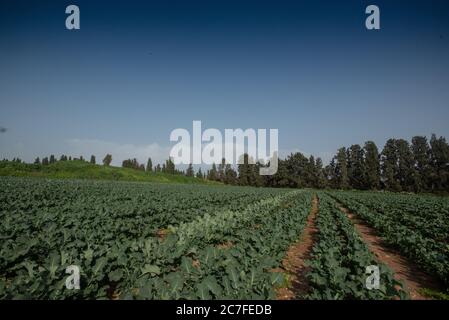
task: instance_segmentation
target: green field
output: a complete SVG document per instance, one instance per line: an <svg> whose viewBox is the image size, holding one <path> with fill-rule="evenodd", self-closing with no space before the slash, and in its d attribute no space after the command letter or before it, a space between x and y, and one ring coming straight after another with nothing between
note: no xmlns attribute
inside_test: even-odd
<svg viewBox="0 0 449 320"><path fill-rule="evenodd" d="M283 268L283 261L290 246L300 239L308 220L314 196L319 200L319 211L315 222L318 231L308 263L311 267L306 276L310 287L308 293L295 298L308 299L407 299L409 294L394 277L393 271L376 259L348 219L337 207L337 201L343 203L377 229L385 239L447 286L449 267L448 240L449 198L405 195L388 193L260 188L114 181L0 177L0 299L254 299L276 299L278 288L291 288L289 274ZM381 285L380 290L366 290L365 285L365 266L374 264L380 265ZM81 271L80 291L65 288L66 269L70 265L78 265Z"/></svg>
<svg viewBox="0 0 449 320"><path fill-rule="evenodd" d="M158 172L148 172L127 168L98 165L89 163L84 161L74 160L70 161L59 161L48 165L19 163L11 161L0 161L0 176L29 177L35 177L55 179L79 179L100 180L133 181L167 183L209 184L219 184L218 182L210 181L193 177L188 177L181 175L175 175Z"/></svg>
<svg viewBox="0 0 449 320"><path fill-rule="evenodd" d="M340 201L347 207L355 212L378 231L389 244L399 249L403 254L419 264L427 271L437 275L448 288L449 286L449 197L438 197L427 195L414 195L373 193L365 192L342 192L335 191L330 193L334 198Z"/></svg>

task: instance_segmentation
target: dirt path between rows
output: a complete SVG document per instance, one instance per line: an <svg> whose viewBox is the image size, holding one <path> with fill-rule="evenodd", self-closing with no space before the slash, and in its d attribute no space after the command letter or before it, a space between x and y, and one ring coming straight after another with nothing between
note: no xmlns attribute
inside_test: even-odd
<svg viewBox="0 0 449 320"><path fill-rule="evenodd" d="M315 220L319 210L319 202L318 198L315 194L312 201L312 206L310 214L309 214L306 226L300 238L295 243L290 246L282 263L283 268L282 271L287 273L291 286L288 288L280 288L276 289L276 296L278 300L293 300L301 297L308 293L309 287L307 282L306 275L310 268L305 265L305 261L311 257L312 249L316 239L317 229L315 224Z"/></svg>
<svg viewBox="0 0 449 320"><path fill-rule="evenodd" d="M420 294L419 290L422 289L427 288L440 291L442 287L435 278L425 273L413 262L403 256L398 252L387 245L377 234L375 230L368 225L340 203L338 203L338 208L345 213L354 225L356 229L371 251L381 263L383 263L389 267L395 274L395 278L403 282L410 293L410 298L413 300L425 300L429 298Z"/></svg>

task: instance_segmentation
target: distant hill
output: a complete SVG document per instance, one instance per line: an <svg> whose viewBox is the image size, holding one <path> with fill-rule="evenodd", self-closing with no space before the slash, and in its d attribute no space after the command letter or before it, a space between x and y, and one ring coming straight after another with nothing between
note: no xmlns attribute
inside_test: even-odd
<svg viewBox="0 0 449 320"><path fill-rule="evenodd" d="M197 184L219 184L219 183L186 176L163 173L152 173L126 168L98 165L93 164L83 161L73 160L71 161L59 161L55 163L47 165L20 163L9 161L0 161L0 176L31 177L36 177L62 179L88 179L134 181L168 183Z"/></svg>

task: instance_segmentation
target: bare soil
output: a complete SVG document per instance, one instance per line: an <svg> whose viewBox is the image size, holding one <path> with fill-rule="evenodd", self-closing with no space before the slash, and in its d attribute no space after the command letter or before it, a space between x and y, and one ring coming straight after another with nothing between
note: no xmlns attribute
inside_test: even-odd
<svg viewBox="0 0 449 320"><path fill-rule="evenodd" d="M345 213L354 225L357 231L368 246L370 250L376 257L378 261L388 266L395 274L396 279L403 282L406 288L405 289L409 291L411 300L426 300L430 298L421 295L420 290L426 288L440 291L442 287L440 283L435 278L424 272L414 263L389 246L379 237L374 229L367 225L364 221L360 219L348 209L339 204L339 208Z"/></svg>
<svg viewBox="0 0 449 320"><path fill-rule="evenodd" d="M170 230L168 229L159 229L158 231L157 229L156 235L160 240L164 240L169 233L170 233Z"/></svg>
<svg viewBox="0 0 449 320"><path fill-rule="evenodd" d="M218 245L217 246L218 249L226 250L232 248L234 245L234 243L230 241L225 241L227 242L224 242Z"/></svg>
<svg viewBox="0 0 449 320"><path fill-rule="evenodd" d="M310 258L313 246L316 240L317 229L315 224L315 220L319 210L319 204L318 197L315 195L312 202L312 208L307 221L307 224L300 238L290 246L282 263L282 269L280 271L287 273L289 279L290 287L286 288L284 287L276 289L276 296L278 300L291 300L300 298L309 292L309 286L307 282L306 275L310 268L305 265L305 261Z"/></svg>

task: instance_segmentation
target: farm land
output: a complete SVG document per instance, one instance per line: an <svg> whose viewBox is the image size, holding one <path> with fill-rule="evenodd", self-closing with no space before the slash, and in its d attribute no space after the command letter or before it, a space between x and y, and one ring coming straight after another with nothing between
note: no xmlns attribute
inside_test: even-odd
<svg viewBox="0 0 449 320"><path fill-rule="evenodd" d="M447 197L380 192L240 187L236 186L112 181L0 177L0 299L446 299L449 285L449 201ZM80 290L66 289L66 268L70 265L80 266ZM366 287L367 266L377 266L379 271L379 286L373 290Z"/></svg>

